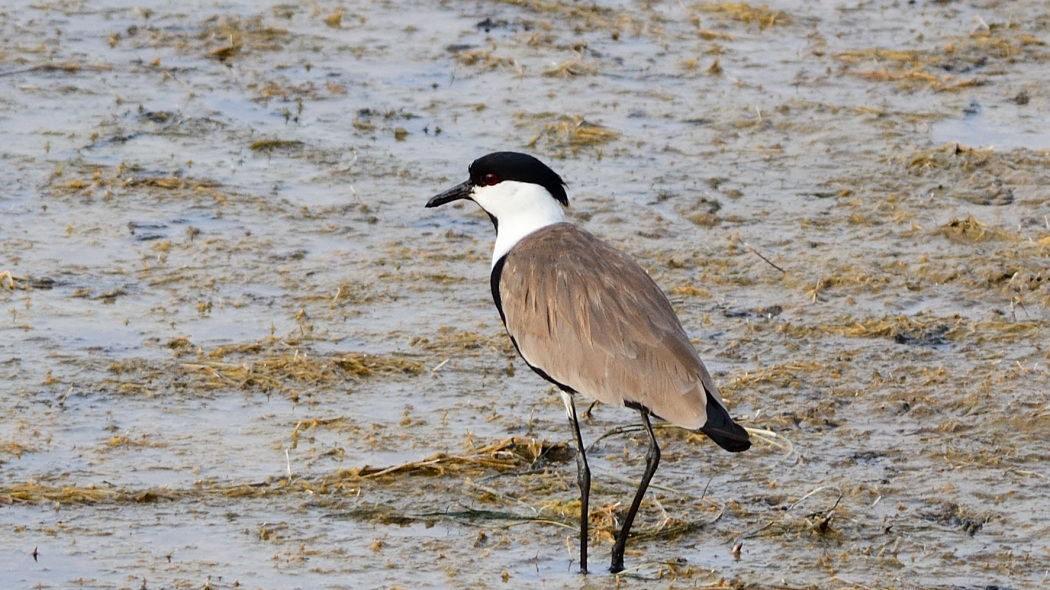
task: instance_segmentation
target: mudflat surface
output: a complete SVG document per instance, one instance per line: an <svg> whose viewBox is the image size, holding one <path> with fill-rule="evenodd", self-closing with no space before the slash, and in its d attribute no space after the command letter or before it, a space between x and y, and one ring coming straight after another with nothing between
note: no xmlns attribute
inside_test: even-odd
<svg viewBox="0 0 1050 590"><path fill-rule="evenodd" d="M39 2L0 8L0 542L0 577L9 588L1014 588L1042 588L1050 575L1048 344L1050 340L1050 6L1040 0L869 2L409 2L154 2ZM637 258L664 287L736 416L757 434L753 451L730 456L698 434L662 428L663 461L636 524L622 576L604 573L611 539L642 470L646 443L630 410L596 406L583 426L594 469L591 576L577 574L575 466L559 397L516 358L488 294L491 223L470 204L423 210L426 198L464 179L469 161L497 148L528 151L547 161L569 182L570 218Z"/></svg>

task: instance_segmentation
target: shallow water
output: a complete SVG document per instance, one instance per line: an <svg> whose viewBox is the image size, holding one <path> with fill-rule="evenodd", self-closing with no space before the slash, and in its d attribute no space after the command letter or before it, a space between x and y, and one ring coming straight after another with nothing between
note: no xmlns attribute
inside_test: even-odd
<svg viewBox="0 0 1050 590"><path fill-rule="evenodd" d="M1039 588L1050 576L1047 364L1050 360L1050 142L1047 138L1050 10L1042 1L809 2L756 4L655 2L217 3L44 2L0 9L0 298L6 318L0 334L0 575L7 587L250 588L448 587ZM591 577L577 575L574 468L559 398L515 357L487 293L492 225L470 205L423 210L427 197L463 179L470 160L494 149L530 150L569 181L570 217L635 256L665 289L740 421L778 436L739 456L722 453L702 437L661 429L664 458L627 550L628 575L604 574L615 519L629 498L645 457L644 436L619 433L595 444ZM587 441L634 421L633 413L600 406L583 427Z"/></svg>

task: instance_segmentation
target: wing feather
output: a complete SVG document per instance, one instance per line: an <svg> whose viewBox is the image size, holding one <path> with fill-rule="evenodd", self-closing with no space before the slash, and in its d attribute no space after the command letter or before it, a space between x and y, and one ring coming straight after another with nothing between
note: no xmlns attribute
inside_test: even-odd
<svg viewBox="0 0 1050 590"><path fill-rule="evenodd" d="M661 418L692 430L706 425L708 393L719 406L722 398L664 294L637 262L587 232L569 223L551 225L527 236L509 252L504 262L498 286L507 330L525 360L557 382L586 395L612 405L640 404ZM722 406L719 413L729 417Z"/></svg>

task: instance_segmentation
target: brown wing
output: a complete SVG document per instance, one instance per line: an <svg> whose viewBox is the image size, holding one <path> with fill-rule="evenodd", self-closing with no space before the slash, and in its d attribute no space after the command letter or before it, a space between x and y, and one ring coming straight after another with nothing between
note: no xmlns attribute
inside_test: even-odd
<svg viewBox="0 0 1050 590"><path fill-rule="evenodd" d="M696 429L706 424L707 391L720 406L722 401L706 368L696 354L665 295L642 268L629 257L573 225L564 223L550 226L527 236L507 254L499 280L499 290L506 327L524 359L559 383L611 405L640 404L659 417L685 428Z"/></svg>

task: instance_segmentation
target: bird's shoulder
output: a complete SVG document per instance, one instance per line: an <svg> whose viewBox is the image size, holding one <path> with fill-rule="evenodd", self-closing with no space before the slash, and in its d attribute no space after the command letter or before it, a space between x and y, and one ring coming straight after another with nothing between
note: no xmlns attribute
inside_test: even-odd
<svg viewBox="0 0 1050 590"><path fill-rule="evenodd" d="M544 277L550 277L563 281L571 280L571 284L580 289L596 290L598 294L611 287L616 289L626 281L631 281L632 291L638 294L647 295L655 291L662 294L644 269L629 256L576 225L563 222L544 227L521 240L507 255L503 270L508 279L516 277L533 282Z"/></svg>

